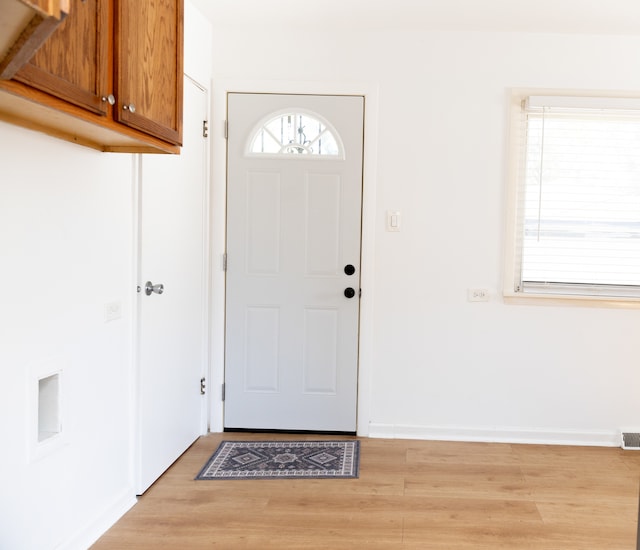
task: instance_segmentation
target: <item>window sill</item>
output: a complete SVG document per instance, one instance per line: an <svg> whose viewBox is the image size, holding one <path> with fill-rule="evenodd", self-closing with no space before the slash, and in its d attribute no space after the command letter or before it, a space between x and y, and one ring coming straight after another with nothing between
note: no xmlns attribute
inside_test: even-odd
<svg viewBox="0 0 640 550"><path fill-rule="evenodd" d="M530 293L518 293L503 291L504 303L512 305L562 306L587 307L594 307L628 309L640 309L640 298L626 297L597 296L546 294Z"/></svg>

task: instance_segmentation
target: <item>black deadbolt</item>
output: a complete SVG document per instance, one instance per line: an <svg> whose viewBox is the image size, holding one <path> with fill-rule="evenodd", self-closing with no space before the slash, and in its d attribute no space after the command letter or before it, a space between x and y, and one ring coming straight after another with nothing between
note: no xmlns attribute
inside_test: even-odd
<svg viewBox="0 0 640 550"><path fill-rule="evenodd" d="M345 297L349 298L353 298L355 295L355 291L353 288L349 287L347 287L344 291L344 293Z"/></svg>
<svg viewBox="0 0 640 550"><path fill-rule="evenodd" d="M350 276L354 274L355 272L355 268L353 265L349 264L348 264L344 267L344 271L346 275Z"/></svg>

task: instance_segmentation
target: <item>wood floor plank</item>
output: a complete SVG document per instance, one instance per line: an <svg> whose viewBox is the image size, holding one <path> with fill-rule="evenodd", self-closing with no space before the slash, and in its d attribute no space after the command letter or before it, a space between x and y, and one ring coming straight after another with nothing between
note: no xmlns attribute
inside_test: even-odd
<svg viewBox="0 0 640 550"><path fill-rule="evenodd" d="M414 496L419 495L424 497L435 496L450 496L468 494L484 499L515 500L530 499L532 495L531 488L527 483L519 466L491 465L476 465L452 463L448 464L438 464L412 469L406 474L405 494Z"/></svg>
<svg viewBox="0 0 640 550"><path fill-rule="evenodd" d="M524 550L635 550L640 480L640 453L611 448L494 444L404 440L361 439L360 479L325 480L319 479L237 480L193 480L221 440L320 439L324 437L277 434L224 434L202 437L142 496L134 507L93 546L93 550L188 550L252 548L321 549Z"/></svg>
<svg viewBox="0 0 640 550"><path fill-rule="evenodd" d="M633 540L625 533L620 533L611 529L604 529L591 525L579 530L572 529L567 526L530 525L521 523L511 524L506 522L502 524L479 525L471 524L444 525L425 520L409 520L405 521L404 543L424 544L427 549L486 550L587 550L604 549L633 550Z"/></svg>
<svg viewBox="0 0 640 550"><path fill-rule="evenodd" d="M520 459L510 444L484 443L475 443L471 447L469 443L459 442L452 442L434 441L427 447L421 444L410 445L407 451L407 464L430 464L441 463L448 464L452 463L461 464L467 464L516 465L520 464Z"/></svg>
<svg viewBox="0 0 640 550"><path fill-rule="evenodd" d="M552 525L579 526L592 524L595 518L607 518L606 527L617 530L624 530L633 534L637 517L637 511L625 505L626 501L620 502L614 508L620 511L615 517L610 514L611 503L607 501L587 502L538 502L537 507L541 517L545 524Z"/></svg>

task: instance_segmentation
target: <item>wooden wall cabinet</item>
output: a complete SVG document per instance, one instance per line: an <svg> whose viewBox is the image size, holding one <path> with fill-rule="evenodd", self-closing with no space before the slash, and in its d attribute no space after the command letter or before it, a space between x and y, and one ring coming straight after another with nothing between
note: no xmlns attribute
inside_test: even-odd
<svg viewBox="0 0 640 550"><path fill-rule="evenodd" d="M104 151L125 152L157 152L178 153L182 140L183 32L183 0L72 0L69 15L25 65L9 80L0 80L0 119L45 132L51 135Z"/></svg>

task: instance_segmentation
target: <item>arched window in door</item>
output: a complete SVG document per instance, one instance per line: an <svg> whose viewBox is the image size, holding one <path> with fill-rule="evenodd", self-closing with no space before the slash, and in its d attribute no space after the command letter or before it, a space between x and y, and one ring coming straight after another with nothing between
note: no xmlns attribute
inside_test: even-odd
<svg viewBox="0 0 640 550"><path fill-rule="evenodd" d="M248 150L249 155L267 155L286 156L309 155L333 158L344 158L344 150L339 136L332 126L315 113L289 110L273 113L264 119L252 134Z"/></svg>

